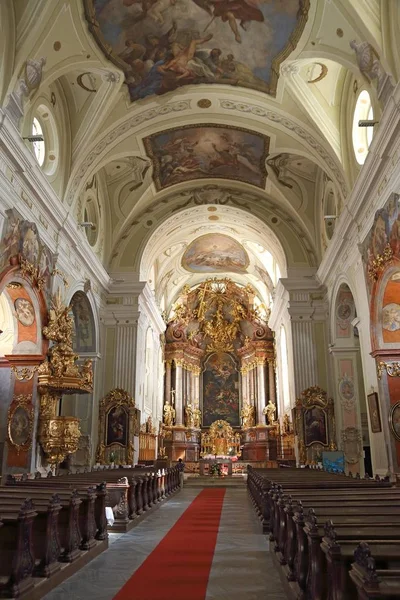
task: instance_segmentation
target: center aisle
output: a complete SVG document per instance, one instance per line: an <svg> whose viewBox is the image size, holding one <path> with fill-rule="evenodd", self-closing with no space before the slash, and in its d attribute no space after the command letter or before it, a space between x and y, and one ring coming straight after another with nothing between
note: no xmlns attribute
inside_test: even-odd
<svg viewBox="0 0 400 600"><path fill-rule="evenodd" d="M278 576L273 566L266 536L262 535L260 524L256 518L245 488L222 489L215 486L202 490L187 487L149 516L128 533L122 535L111 544L110 548L46 596L44 600L159 600L269 600L287 600Z"/></svg>

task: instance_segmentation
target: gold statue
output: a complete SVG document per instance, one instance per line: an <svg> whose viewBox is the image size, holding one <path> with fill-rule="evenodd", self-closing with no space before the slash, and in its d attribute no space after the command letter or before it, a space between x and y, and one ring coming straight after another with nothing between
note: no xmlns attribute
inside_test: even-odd
<svg viewBox="0 0 400 600"><path fill-rule="evenodd" d="M97 463L102 464L104 464L105 458L105 445L102 443L100 443L97 449L96 455L96 459Z"/></svg>
<svg viewBox="0 0 400 600"><path fill-rule="evenodd" d="M275 405L270 399L267 405L263 410L263 414L267 416L267 419L268 425L274 425L275 423L276 406Z"/></svg>
<svg viewBox="0 0 400 600"><path fill-rule="evenodd" d="M194 428L194 421L193 408L191 403L190 403L186 405L185 410L186 423L186 427L190 428Z"/></svg>
<svg viewBox="0 0 400 600"><path fill-rule="evenodd" d="M173 426L175 418L175 410L171 404L170 403L168 399L167 399L164 406L164 422L165 426L169 426L167 427Z"/></svg>
<svg viewBox="0 0 400 600"><path fill-rule="evenodd" d="M290 434L291 432L291 424L290 419L288 414L286 412L283 417L283 425L282 430L283 428L283 434Z"/></svg>
<svg viewBox="0 0 400 600"><path fill-rule="evenodd" d="M197 429L200 429L201 427L201 412L199 408L197 407L195 407L193 411L193 427Z"/></svg>
<svg viewBox="0 0 400 600"><path fill-rule="evenodd" d="M243 429L247 429L254 426L254 422L255 412L254 406L250 405L247 401L243 406L241 411L242 425Z"/></svg>

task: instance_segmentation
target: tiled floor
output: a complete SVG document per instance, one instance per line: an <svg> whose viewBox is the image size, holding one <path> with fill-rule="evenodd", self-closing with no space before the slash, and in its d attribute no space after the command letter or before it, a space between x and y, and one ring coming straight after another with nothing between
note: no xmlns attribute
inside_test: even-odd
<svg viewBox="0 0 400 600"><path fill-rule="evenodd" d="M261 527L255 516L245 488L241 489L227 489L225 497L217 543L210 576L206 600L287 600L279 579L278 573L274 571L266 537L261 534ZM45 596L45 600L111 600L174 524L201 490L186 488L151 514L129 533L121 535L112 534L110 548L57 588ZM175 600L172 596L164 600ZM138 597L131 600L142 600Z"/></svg>

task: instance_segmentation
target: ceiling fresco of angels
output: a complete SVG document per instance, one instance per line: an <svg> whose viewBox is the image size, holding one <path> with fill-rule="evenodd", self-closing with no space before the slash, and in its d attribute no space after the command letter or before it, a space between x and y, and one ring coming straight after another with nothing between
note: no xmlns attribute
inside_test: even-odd
<svg viewBox="0 0 400 600"><path fill-rule="evenodd" d="M275 95L280 64L296 46L307 20L310 0L84 0L85 12L89 27L96 40L110 59L124 70L132 101L155 95L160 95L188 84L220 83L250 88Z"/></svg>
<svg viewBox="0 0 400 600"><path fill-rule="evenodd" d="M269 138L253 132L240 128L218 125L190 125L155 134L143 139L147 154L153 162L153 180L158 191L167 187L195 179L212 178L223 178L241 181L261 188L265 188L267 173L265 167L265 161L268 154L269 144Z"/></svg>

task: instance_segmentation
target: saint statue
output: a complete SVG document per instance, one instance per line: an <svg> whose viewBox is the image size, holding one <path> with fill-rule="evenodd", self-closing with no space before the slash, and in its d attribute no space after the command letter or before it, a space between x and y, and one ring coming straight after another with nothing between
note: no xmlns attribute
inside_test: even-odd
<svg viewBox="0 0 400 600"><path fill-rule="evenodd" d="M168 400L166 400L166 402L164 406L164 424L169 427L173 426L175 417L175 410Z"/></svg>
<svg viewBox="0 0 400 600"><path fill-rule="evenodd" d="M251 406L247 401L243 406L241 411L242 425L243 429L247 429L254 426L254 406Z"/></svg>
<svg viewBox="0 0 400 600"><path fill-rule="evenodd" d="M197 407L195 407L193 411L193 427L197 429L200 429L201 427L201 412L199 408Z"/></svg>
<svg viewBox="0 0 400 600"><path fill-rule="evenodd" d="M193 408L191 403L190 403L186 405L185 409L186 423L186 427L191 428L195 427L194 426L194 421Z"/></svg>
<svg viewBox="0 0 400 600"><path fill-rule="evenodd" d="M275 423L276 406L275 405L270 399L268 403L268 404L263 410L263 414L267 416L267 419L268 425L274 425Z"/></svg>

